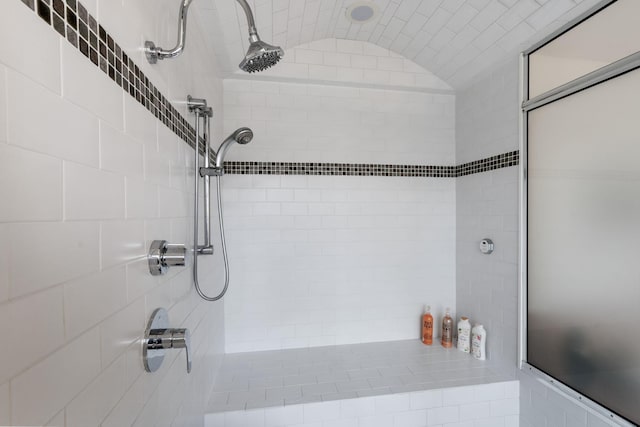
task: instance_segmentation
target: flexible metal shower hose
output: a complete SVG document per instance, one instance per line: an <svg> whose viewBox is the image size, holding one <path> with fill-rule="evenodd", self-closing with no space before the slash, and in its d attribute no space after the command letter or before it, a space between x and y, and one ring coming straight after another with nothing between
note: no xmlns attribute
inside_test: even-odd
<svg viewBox="0 0 640 427"><path fill-rule="evenodd" d="M221 190L221 177L216 175L217 193L217 202L219 225L224 266L225 276L223 289L220 294L214 297L209 297L201 290L198 279L197 257L198 257L197 253L194 253L194 281L197 293L204 299L207 301L216 301L222 298L225 294L228 288L229 282L229 268L225 234L224 229ZM195 221L195 237L197 238L197 215ZM195 240L195 246L196 248L194 252L197 252L197 240ZM198 197L196 194L196 200Z"/></svg>

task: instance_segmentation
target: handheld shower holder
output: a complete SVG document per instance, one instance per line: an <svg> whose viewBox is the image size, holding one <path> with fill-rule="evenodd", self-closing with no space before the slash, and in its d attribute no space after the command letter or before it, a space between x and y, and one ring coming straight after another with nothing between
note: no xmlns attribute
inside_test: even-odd
<svg viewBox="0 0 640 427"><path fill-rule="evenodd" d="M199 173L201 177L210 176L223 176L224 174L224 169L223 167L219 167L215 166L217 167L200 167L199 169Z"/></svg>

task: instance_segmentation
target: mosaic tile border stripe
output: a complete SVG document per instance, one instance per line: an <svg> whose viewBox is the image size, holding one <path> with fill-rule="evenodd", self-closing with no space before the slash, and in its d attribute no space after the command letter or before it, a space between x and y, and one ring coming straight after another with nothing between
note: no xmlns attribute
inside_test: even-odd
<svg viewBox="0 0 640 427"><path fill-rule="evenodd" d="M42 20L48 24L113 81L184 141L193 147L195 130L167 99L149 80L139 68L81 3L76 0L21 0L24 4L37 14Z"/></svg>
<svg viewBox="0 0 640 427"><path fill-rule="evenodd" d="M20 0L80 52L114 82L189 145L194 148L195 130L167 99L149 80L139 68L81 3L76 0ZM452 178L518 165L519 161L519 151L514 151L455 166L405 165L324 163L264 162L225 162L226 173L233 174L365 176L388 176Z"/></svg>
<svg viewBox="0 0 640 427"><path fill-rule="evenodd" d="M402 165L366 164L322 163L263 162L225 162L225 172L232 174L279 175L322 175L345 176L385 176L453 178L518 165L519 161L519 151L514 151L455 166Z"/></svg>
<svg viewBox="0 0 640 427"><path fill-rule="evenodd" d="M456 167L457 171L456 177L464 176L493 170L507 167L516 166L519 164L519 150L516 150L475 161L462 164Z"/></svg>
<svg viewBox="0 0 640 427"><path fill-rule="evenodd" d="M225 173L240 174L277 175L323 175L346 176L394 176L417 177L456 177L456 166L397 165L373 164L320 163L263 162L225 162Z"/></svg>

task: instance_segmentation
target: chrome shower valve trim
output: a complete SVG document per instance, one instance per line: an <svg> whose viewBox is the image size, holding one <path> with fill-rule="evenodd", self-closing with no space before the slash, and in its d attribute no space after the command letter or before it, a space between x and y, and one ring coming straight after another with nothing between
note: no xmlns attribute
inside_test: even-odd
<svg viewBox="0 0 640 427"><path fill-rule="evenodd" d="M150 272L153 276L156 276L166 274L170 266L184 266L187 264L188 252L185 245L181 244L171 244L164 240L154 240L151 244L147 258Z"/></svg>
<svg viewBox="0 0 640 427"><path fill-rule="evenodd" d="M186 363L187 374L191 372L192 365L191 335L189 330L185 328L169 328L168 312L163 308L157 308L152 314L147 326L143 343L143 361L146 372L154 372L159 369L164 359L166 349L185 349Z"/></svg>

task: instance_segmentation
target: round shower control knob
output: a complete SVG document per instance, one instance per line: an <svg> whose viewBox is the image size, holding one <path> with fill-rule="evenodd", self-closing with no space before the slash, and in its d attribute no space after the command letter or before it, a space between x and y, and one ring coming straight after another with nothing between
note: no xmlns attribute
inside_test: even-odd
<svg viewBox="0 0 640 427"><path fill-rule="evenodd" d="M492 240L487 238L481 240L480 245L480 251L484 254L491 254L494 250L494 245Z"/></svg>
<svg viewBox="0 0 640 427"><path fill-rule="evenodd" d="M155 276L165 274L170 266L185 266L187 262L187 251L185 245L181 244L170 244L163 240L155 240L151 243L148 255L148 265L151 274Z"/></svg>

